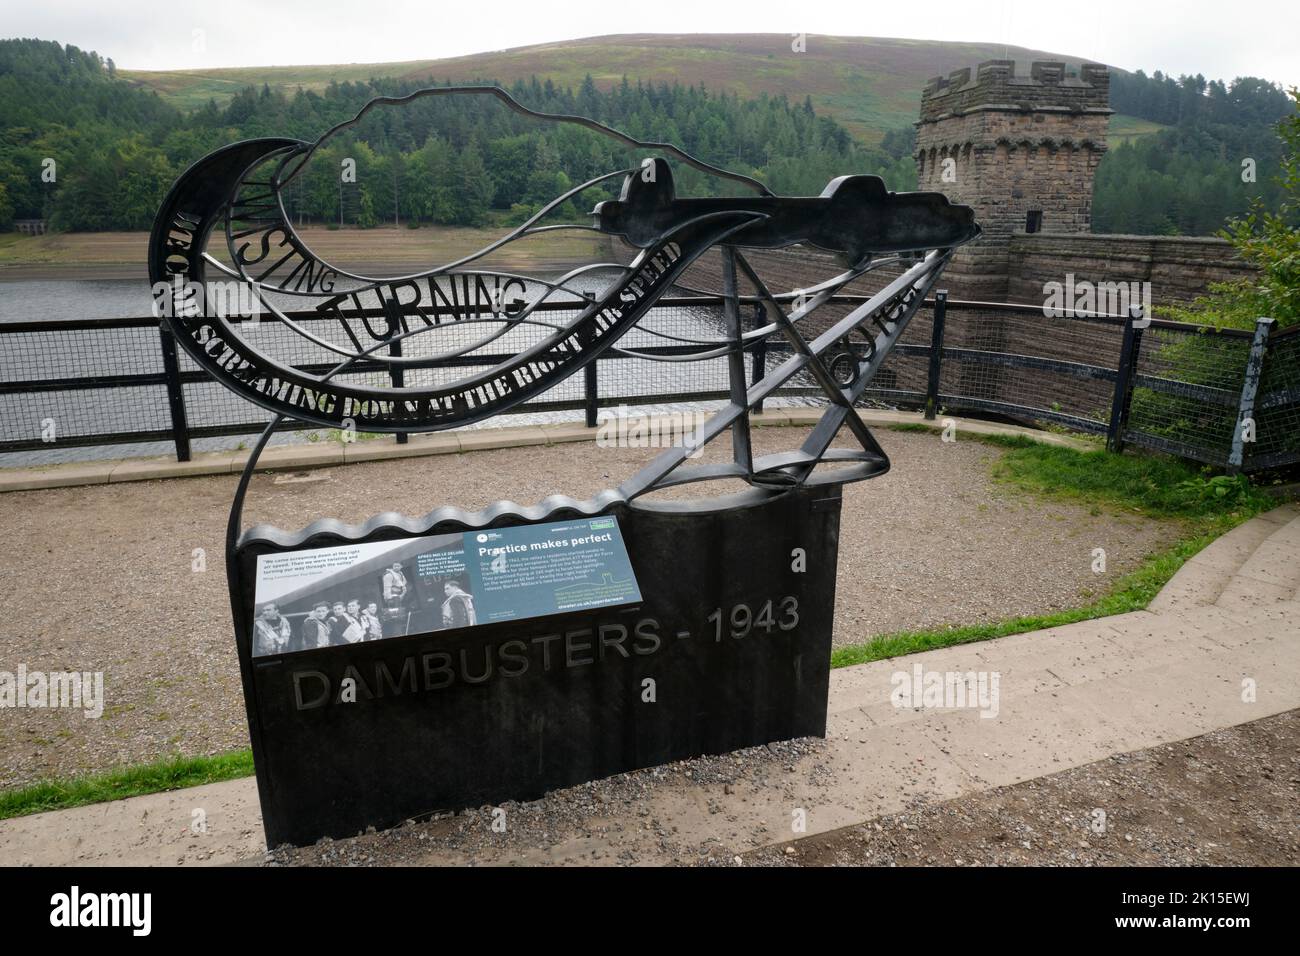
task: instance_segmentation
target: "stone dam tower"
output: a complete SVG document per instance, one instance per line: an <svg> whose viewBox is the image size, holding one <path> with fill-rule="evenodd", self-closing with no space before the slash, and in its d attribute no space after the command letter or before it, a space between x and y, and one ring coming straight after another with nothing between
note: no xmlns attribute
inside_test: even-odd
<svg viewBox="0 0 1300 956"><path fill-rule="evenodd" d="M973 78L969 67L929 81L923 93L915 147L919 190L943 192L955 202L972 206L985 231L982 240L960 249L945 275L955 297L1002 302L1008 297L1013 236L1023 233L1088 234L1090 229L1094 174L1105 152L1109 117L1109 73L1104 65L1084 64L1078 75L1067 71L1063 62L1033 61L1028 76L1016 76L1014 60L991 60L979 65Z"/></svg>

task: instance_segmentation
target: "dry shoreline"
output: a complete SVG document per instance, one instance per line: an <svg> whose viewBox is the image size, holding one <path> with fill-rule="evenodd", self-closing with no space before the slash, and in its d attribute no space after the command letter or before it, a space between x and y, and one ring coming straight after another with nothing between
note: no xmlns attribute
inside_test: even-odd
<svg viewBox="0 0 1300 956"><path fill-rule="evenodd" d="M382 276L401 276L473 253L509 231L505 228L422 227L418 229L384 226L366 230L352 228L338 229L310 226L299 231L303 239L320 257L342 268ZM146 279L148 232L132 232L74 233L27 237L14 234L0 235L0 281ZM609 237L574 231L521 240L481 260L480 264L509 271L560 272L582 264L616 258Z"/></svg>

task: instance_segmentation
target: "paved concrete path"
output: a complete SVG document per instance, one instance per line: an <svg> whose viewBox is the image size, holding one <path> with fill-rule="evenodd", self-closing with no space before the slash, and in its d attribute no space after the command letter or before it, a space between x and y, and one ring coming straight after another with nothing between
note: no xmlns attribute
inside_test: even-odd
<svg viewBox="0 0 1300 956"><path fill-rule="evenodd" d="M399 445L393 437L345 443L330 441L269 446L259 459L258 470L269 471L325 467L380 460L595 440L599 429L576 422L517 426L469 428L409 436L409 442ZM244 470L250 450L197 453L189 462L179 462L172 456L99 460L17 468L0 468L0 492L236 473ZM950 421L961 434L1023 435L1037 441L1085 450L1095 447L1084 440L1031 428L946 416L927 422L921 413L886 409L859 409L860 418L870 427L905 425L926 427L939 431ZM751 416L751 424L759 427L815 425L826 410L821 407L775 407Z"/></svg>
<svg viewBox="0 0 1300 956"><path fill-rule="evenodd" d="M832 675L827 747L804 760L775 787L740 781L725 791L721 785L676 786L657 789L644 804L586 822L588 833L604 828L643 863L664 859L656 838L643 827L646 817L671 821L681 846L713 841L733 853L790 841L793 810L805 810L809 836L898 811L917 798L933 802L1021 781L1300 707L1300 507L1287 505L1238 527L1188 562L1145 611L837 670ZM12 864L137 864L226 863L260 859L263 849L255 785L249 779L0 822L0 859ZM1000 676L997 715L986 718L975 708L900 708L891 703L895 673L989 672ZM574 837L544 848L480 853L473 862L556 863L612 862L606 838ZM426 856L429 863L469 863L464 854L441 850ZM206 812L207 833L189 832L196 808Z"/></svg>

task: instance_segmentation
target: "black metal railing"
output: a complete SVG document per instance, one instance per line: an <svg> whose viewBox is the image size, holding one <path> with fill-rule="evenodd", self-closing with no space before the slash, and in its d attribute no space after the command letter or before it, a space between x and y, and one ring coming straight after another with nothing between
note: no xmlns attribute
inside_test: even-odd
<svg viewBox="0 0 1300 956"><path fill-rule="evenodd" d="M1275 333L1272 321L1262 318L1253 332L1089 313L1049 319L1038 306L953 300L942 291L924 304L865 395L870 402L923 409L928 419L947 413L977 414L1104 435L1112 451L1133 444L1239 472L1300 463L1300 334L1300 328ZM0 414L9 426L0 438L0 453L139 442L171 442L180 460L188 460L194 440L254 433L264 428L268 414L227 392L179 350L157 318L79 319L0 323ZM604 408L728 399L726 359L670 364L610 353L518 412L580 410L591 426ZM661 300L652 312L660 329L679 327L685 338L712 322L721 330L721 297L687 296ZM349 375L386 375L398 386L411 376L435 376L447 370L498 364L506 354L476 351L456 358L417 358L397 370L376 362L359 363ZM783 339L758 340L746 348L753 382L790 353ZM651 357L686 354L692 347L643 337L634 349ZM338 359L303 351L292 363L312 372L330 369ZM824 308L831 321L866 300L866 296L837 296ZM798 380L775 395L814 399L823 392L810 380ZM758 301L742 296L751 327L766 324ZM543 309L576 311L583 303L543 303ZM294 321L322 321L316 312L293 312ZM846 344L842 354L849 369L858 346ZM286 423L286 430L302 430L302 423Z"/></svg>

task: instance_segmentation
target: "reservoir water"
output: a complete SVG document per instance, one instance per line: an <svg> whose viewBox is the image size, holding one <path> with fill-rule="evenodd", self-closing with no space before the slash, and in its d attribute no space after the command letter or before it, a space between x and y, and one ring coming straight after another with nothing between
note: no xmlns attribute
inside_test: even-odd
<svg viewBox="0 0 1300 956"><path fill-rule="evenodd" d="M10 439L38 438L53 431L54 441L38 450L0 453L0 467L99 459L173 454L171 442L136 442L86 446L60 445L58 436L170 429L166 392L163 386L52 391L0 391L0 410ZM0 383L111 375L161 373L162 363L156 330L149 328L0 334ZM0 280L0 324L50 319L150 317L153 299L145 279ZM725 359L677 363L624 358L599 362L601 400L616 405L623 399L648 413L719 407L721 402L692 399L692 395L727 388ZM624 348L680 344L670 336L715 340L723 334L720 313L715 308L674 307L655 311L619 342ZM271 415L211 381L185 385L187 412L191 426L266 423ZM581 409L554 411L531 411L495 418L479 427L581 420ZM486 353L510 354L533 342L546 331L519 329L483 347ZM193 439L194 452L238 448L253 441L254 434ZM543 397L551 402L582 399L584 377L574 374ZM468 373L458 368L407 373L410 384L454 381ZM320 440L322 428L276 434L274 444ZM572 286L578 292L595 292L604 287L609 276L581 276ZM285 330L269 322L263 334L282 338L285 356L301 345ZM273 301L282 308L310 309L316 300L282 296ZM449 345L448 341L417 346L412 339L407 354L433 354ZM530 286L526 294L529 302L541 292L541 286ZM307 361L325 361L330 354L321 350ZM650 405L636 403L637 396L654 396ZM183 354L182 369L197 367Z"/></svg>

